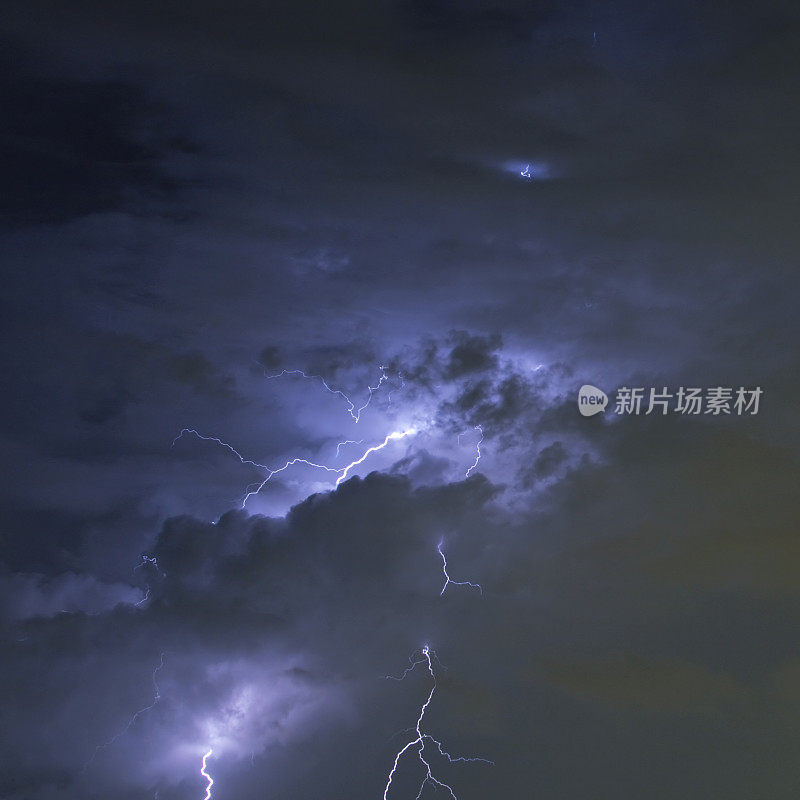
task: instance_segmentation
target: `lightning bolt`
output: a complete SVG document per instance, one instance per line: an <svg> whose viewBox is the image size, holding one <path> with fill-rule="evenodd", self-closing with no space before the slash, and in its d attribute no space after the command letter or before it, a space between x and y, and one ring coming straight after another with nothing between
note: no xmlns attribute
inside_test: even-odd
<svg viewBox="0 0 800 800"><path fill-rule="evenodd" d="M283 370L279 373L272 375L267 375L265 370L265 378L270 380L282 377L288 375L299 375L308 380L318 380L329 393L337 396L344 400L348 406L348 413L356 424L360 421L361 414L371 403L374 393L389 379L384 367L380 366L380 376L378 382L375 386L367 386L368 396L364 404L357 408L354 401L346 394L342 390L332 388L322 376L316 375L310 375L299 369L289 370Z"/></svg>
<svg viewBox="0 0 800 800"><path fill-rule="evenodd" d="M260 492L273 476L297 464L302 464L337 475L334 485L337 486L346 479L352 469L361 464L372 454L385 448L390 442L402 439L418 432L416 428L411 428L404 431L395 431L387 435L383 442L367 449L361 457L343 467L333 467L324 464L320 464L301 458L290 459L280 467L273 469L265 465L246 458L231 445L216 437L204 436L194 429L185 428L172 440L171 447L186 434L191 434L204 441L210 441L223 447L236 456L242 464L266 471L266 475L260 483L250 484L257 488L247 490L240 507L245 508L249 499Z"/></svg>
<svg viewBox="0 0 800 800"><path fill-rule="evenodd" d="M151 557L144 553L140 555L141 561L132 568L134 572L139 569L145 567L149 564L153 566L158 571L163 578L167 575L160 568L157 557L153 556Z"/></svg>
<svg viewBox="0 0 800 800"><path fill-rule="evenodd" d="M531 180L532 179L532 175L530 171L530 164L527 164L524 169L520 172L520 176L527 179L527 180Z"/></svg>
<svg viewBox="0 0 800 800"><path fill-rule="evenodd" d="M212 756L213 750L209 749L202 759L202 765L200 771L200 773L207 782L205 793L203 800L211 800L211 790L214 783L213 779L207 771L207 759Z"/></svg>
<svg viewBox="0 0 800 800"><path fill-rule="evenodd" d="M395 431L387 435L383 442L378 445L368 448L360 458L344 467L341 474L336 480L335 485L337 486L348 477L350 470L364 462L369 455L386 447L390 442L402 439L418 432L414 427L404 431Z"/></svg>
<svg viewBox="0 0 800 800"><path fill-rule="evenodd" d="M484 439L483 431L481 426L477 425L474 429L480 432L480 438L476 444L476 458L474 463L466 470L465 477L468 478L472 472L476 469L480 461L482 455L481 451L480 446Z"/></svg>
<svg viewBox="0 0 800 800"><path fill-rule="evenodd" d="M442 566L443 574L445 578L445 582L440 592L440 596L444 595L445 591L450 584L461 586L468 586L479 590L480 594L483 595L483 590L481 585L473 583L469 581L456 581L451 579L447 570L447 560L442 548L443 548L443 541L440 541L437 547L438 552L442 559L443 564Z"/></svg>
<svg viewBox="0 0 800 800"><path fill-rule="evenodd" d="M398 372L397 376L400 382L400 386L390 389L387 396L387 401L390 405L392 401L392 395L395 390L402 390L406 386L405 380L402 374Z"/></svg>
<svg viewBox="0 0 800 800"><path fill-rule="evenodd" d="M242 501L241 507L245 508L248 500L253 496L259 493L274 475L284 471L295 464L302 464L333 473L341 473L342 469L333 468L326 465L314 463L305 459L297 458L288 461L282 466L276 469L272 470L262 465L262 468L266 469L268 474L260 484L253 490L247 491ZM336 484L338 486L338 479Z"/></svg>
<svg viewBox="0 0 800 800"><path fill-rule="evenodd" d="M113 744L123 736L135 723L139 717L156 706L161 699L160 690L157 681L157 673L164 667L165 659L165 653L161 652L160 662L154 669L152 675L152 681L154 689L154 698L152 703L137 711L132 715L125 726L109 740L101 744L97 745L91 757L83 766L83 772L90 766L99 752Z"/></svg>
<svg viewBox="0 0 800 800"><path fill-rule="evenodd" d="M425 768L425 775L420 785L415 800L420 800L425 787L429 783L448 792L452 800L458 800L453 788L435 777L431 764L427 759L425 751L428 744L435 748L439 755L451 763L468 763L477 762L489 764L494 763L484 758L455 757L445 751L441 742L422 730L422 725L426 712L432 701L437 687L437 680L432 661L436 656L426 644L420 652L421 659L410 658L410 665L397 680L403 680L418 664L426 664L432 680L432 686L426 700L422 705L415 725L412 731L416 733L416 737L410 741L397 752L384 789L383 800L388 800L391 785L404 755L412 748L416 748L418 759Z"/></svg>
<svg viewBox="0 0 800 800"><path fill-rule="evenodd" d="M179 433L172 441L170 447L171 448L186 434L191 434L204 441L210 441L219 445L228 450L235 455L242 464L259 468L268 469L267 467L251 460L246 459L231 445L216 437L211 437L200 434L197 430L193 429L183 428Z"/></svg>
<svg viewBox="0 0 800 800"><path fill-rule="evenodd" d="M142 553L140 557L140 562L133 567L133 572L136 573L136 571L149 565L155 568L161 578L166 577L166 573L162 571L158 563L157 557ZM151 594L151 587L149 583L145 583L145 595L139 601L134 604L136 607L140 607L146 603Z"/></svg>
<svg viewBox="0 0 800 800"><path fill-rule="evenodd" d="M145 595L138 601L134 604L136 607L140 607L149 599L151 592L151 587L147 584Z"/></svg>

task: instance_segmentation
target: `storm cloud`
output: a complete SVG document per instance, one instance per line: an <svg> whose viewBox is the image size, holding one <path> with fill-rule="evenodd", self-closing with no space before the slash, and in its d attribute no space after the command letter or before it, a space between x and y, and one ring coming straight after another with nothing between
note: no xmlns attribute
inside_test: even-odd
<svg viewBox="0 0 800 800"><path fill-rule="evenodd" d="M203 797L202 757L208 750L215 798L381 798L396 754L409 740L433 681L419 654L435 651L436 690L424 723L450 753L493 761L455 764L435 753L435 771L460 798L794 797L800 756L798 640L798 281L798 11L790 4L440 2L162 3L7 3L2 26L2 340L0 618L3 658L0 797L15 800ZM620 387L762 387L759 414L615 414L613 392ZM394 778L388 800L416 797L425 769L412 755ZM581 418L575 396L586 383L613 397L606 414Z"/></svg>

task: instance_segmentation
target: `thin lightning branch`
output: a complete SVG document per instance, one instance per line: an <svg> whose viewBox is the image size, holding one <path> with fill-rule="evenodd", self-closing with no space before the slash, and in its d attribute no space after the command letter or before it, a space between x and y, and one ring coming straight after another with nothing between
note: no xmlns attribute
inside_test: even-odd
<svg viewBox="0 0 800 800"><path fill-rule="evenodd" d="M201 775L206 779L207 783L203 800L211 800L211 790L214 783L213 779L207 771L207 761L214 751L210 748L202 759L202 766L200 772Z"/></svg>
<svg viewBox="0 0 800 800"><path fill-rule="evenodd" d="M157 681L157 673L164 667L165 659L165 653L161 652L160 662L154 669L152 675L152 681L154 689L154 698L152 703L134 713L130 718L125 726L115 735L110 739L104 743L97 745L91 757L83 766L83 772L90 766L99 752L113 744L123 736L135 723L139 717L156 706L161 699L160 690Z"/></svg>
<svg viewBox="0 0 800 800"><path fill-rule="evenodd" d="M524 169L520 172L520 176L530 181L533 177L530 171L530 164L527 164Z"/></svg>
<svg viewBox="0 0 800 800"><path fill-rule="evenodd" d="M161 577L166 577L166 573L162 571L159 565L157 557L153 556L148 556L145 552L140 555L141 561L133 567L133 572L150 564L160 573Z"/></svg>
<svg viewBox="0 0 800 800"><path fill-rule="evenodd" d="M145 553L142 553L140 557L140 562L133 567L133 571L135 574L137 570L150 565L155 568L161 578L166 577L166 573L162 571L159 565L157 557L153 556L149 556ZM145 587L146 589L145 596L133 605L140 607L146 603L151 594L151 587L148 582Z"/></svg>
<svg viewBox="0 0 800 800"><path fill-rule="evenodd" d="M411 666L405 670L401 677L395 680L401 680L419 664L425 663L433 681L433 684L427 698L421 707L415 726L412 730L416 733L416 737L410 741L397 752L391 769L388 775L383 795L383 800L388 800L390 788L402 758L409 750L416 747L418 757L426 771L415 800L420 800L426 785L430 783L439 788L444 789L449 793L451 800L459 800L451 787L434 776L431 765L425 755L426 744L432 744L441 756L451 763L479 762L489 764L494 763L482 758L454 757L444 750L442 743L429 734L422 731L422 725L425 714L432 700L437 687L437 681L432 659L436 655L431 653L430 649L426 644L421 651L421 659L410 658Z"/></svg>
<svg viewBox="0 0 800 800"><path fill-rule="evenodd" d="M268 474L260 484L254 489L247 492L242 501L242 508L245 508L248 500L254 495L258 494L274 475L284 471L289 467L299 463L333 473L339 473L343 470L316 463L300 458L296 458L286 462L282 467L272 470L266 467ZM338 486L338 478L336 484Z"/></svg>
<svg viewBox="0 0 800 800"><path fill-rule="evenodd" d="M359 423L361 414L370 404L374 393L389 379L383 366L379 367L381 373L378 383L374 386L368 386L368 396L366 402L358 408L348 395L340 390L331 388L327 382L322 376L316 375L310 375L301 370L283 370L279 373L272 375L265 374L265 378L270 380L288 375L299 375L306 379L315 380L319 380L328 392L341 398L348 404L348 412L355 423Z"/></svg>
<svg viewBox="0 0 800 800"><path fill-rule="evenodd" d="M392 401L392 395L395 390L400 390L404 389L406 384L404 378L402 374L398 372L398 378L400 381L400 386L390 389L387 395L387 401L390 405Z"/></svg>
<svg viewBox="0 0 800 800"><path fill-rule="evenodd" d="M484 439L483 431L481 426L477 425L474 429L480 432L480 438L476 444L476 448L477 452L475 461L470 468L466 471L465 476L467 478L469 477L472 471L476 469L480 461L482 453L481 452L480 446Z"/></svg>
<svg viewBox="0 0 800 800"><path fill-rule="evenodd" d="M265 465L246 459L231 445L216 437L211 437L200 434L197 430L193 429L183 428L179 433L172 441L170 446L171 448L186 434L191 434L204 441L211 441L227 449L237 457L241 464L263 469L269 469Z"/></svg>
<svg viewBox="0 0 800 800"><path fill-rule="evenodd" d="M483 595L483 590L481 585L473 583L469 581L456 581L451 579L447 570L447 560L442 548L443 548L443 541L440 541L437 547L438 552L442 559L443 564L442 566L443 574L445 578L445 582L440 592L440 596L444 595L445 591L450 584L461 586L468 586L479 590L480 594Z"/></svg>
<svg viewBox="0 0 800 800"><path fill-rule="evenodd" d="M387 675L384 677L388 680L403 681L408 674L415 669L415 667L422 663L425 663L426 659L426 654L422 651L415 651L409 658L409 666L403 670L403 672L398 676ZM415 658L418 652L423 658ZM409 728L405 731L413 730L413 728Z"/></svg>
<svg viewBox="0 0 800 800"><path fill-rule="evenodd" d="M151 588L148 584L146 587L146 592L142 599L134 604L137 608L141 606L149 599L151 592Z"/></svg>
<svg viewBox="0 0 800 800"><path fill-rule="evenodd" d="M337 459L340 455L340 451L341 447L351 444L363 444L363 439L361 440L347 440L337 443L336 452Z"/></svg>
<svg viewBox="0 0 800 800"><path fill-rule="evenodd" d="M361 412L367 408L371 401L374 393L384 382L388 380L384 367L381 364L380 368L381 374L378 384L374 387L368 386L369 395L365 403L356 412L354 419L356 423L359 421Z"/></svg>

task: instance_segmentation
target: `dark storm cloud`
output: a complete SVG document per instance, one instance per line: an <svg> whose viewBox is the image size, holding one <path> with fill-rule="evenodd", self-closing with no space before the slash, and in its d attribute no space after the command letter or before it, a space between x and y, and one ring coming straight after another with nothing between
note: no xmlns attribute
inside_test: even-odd
<svg viewBox="0 0 800 800"><path fill-rule="evenodd" d="M452 335L455 343L450 353L446 373L448 378L457 378L469 373L482 371L497 365L496 351L501 347L502 341L498 335L491 337L471 337L467 332L457 332Z"/></svg>
<svg viewBox="0 0 800 800"><path fill-rule="evenodd" d="M708 716L765 733L765 739L718 743L732 765L741 747L777 747L782 760L770 779L781 797L790 784L788 744L777 744L784 723L771 723L773 706L792 698L795 616L781 599L725 568L711 584L700 585L686 566L733 557L714 532L723 527L733 541L759 540L777 568L788 555L774 550L783 537L766 507L778 510L790 471L780 458L760 458L746 435L703 427L690 432L668 425L620 432L623 420L604 432L606 463L577 468L552 489L542 509L508 517L493 506L499 495L484 479L412 491L405 478L353 479L334 493L312 496L280 520L229 512L214 524L187 517L168 520L151 549L160 561L137 579L152 592L140 609L126 604L95 617L68 613L6 629L12 655L7 669L26 671L7 747L21 763L15 776L61 774L61 796L90 796L108 786L161 790L161 797L190 797L198 785L174 773L191 770L211 729L228 733L216 767L246 794L250 780L305 793L340 782L352 796L374 796L394 751L388 737L404 724L425 686L416 679L395 696L396 685L378 679L425 641L433 642L448 667L432 717L438 730L472 752L487 753L499 763L492 771L452 775L464 798L483 791L510 793L523 777L527 785L546 786L552 773L575 761L584 732L560 753L567 731L558 720L579 714L590 731L623 708L631 723L605 735L603 749L632 747L638 726L657 725L666 732L660 746L672 752L674 736L700 737ZM71 768L124 726L131 713L149 702L147 679L163 651L167 662L158 679L163 700L118 741L100 751L84 776ZM704 474L718 465L718 436L730 439L739 468L720 471L689 495L677 475ZM453 578L481 581L484 597L453 585L440 597L443 576L435 544L444 539ZM52 747L36 748L40 702L59 710L51 715ZM310 750L323 763L330 752L339 760L322 775L304 774L298 765ZM65 694L60 682L78 666L95 680ZM184 745L189 753L174 752L169 772L156 766L155 749ZM685 774L668 779L674 791L688 790L691 773L701 767L690 759ZM519 698L534 696L550 710L543 716L519 707ZM89 723L92 692L107 698L102 718ZM736 768L723 777L711 766L715 779L735 794ZM530 741L538 741L536 768L525 768ZM743 568L760 567L755 553L735 556ZM282 711L274 704L269 686L281 685ZM246 771L250 748L259 755L251 779ZM685 545L694 553L668 568ZM599 768L602 775L614 774L613 760ZM50 660L33 668L43 647ZM47 796L38 780L28 788ZM649 457L658 441L659 460Z"/></svg>
<svg viewBox="0 0 800 800"><path fill-rule="evenodd" d="M547 665L547 674L553 684L618 708L630 710L676 714L714 713L721 706L725 708L747 697L747 690L728 675L715 674L694 664L671 663L649 663L638 657L610 659L607 663L580 663L558 662Z"/></svg>
<svg viewBox="0 0 800 800"><path fill-rule="evenodd" d="M244 678L259 686L266 676L282 675L295 692L287 691L285 727L253 716L259 708L241 707L242 725L254 726L249 739L238 741L233 733L228 756L237 762L280 743L305 742L319 726L337 728L349 715L370 716L368 700L385 692L381 675L397 666L386 663L384 646L394 650L401 670L408 653L421 646L417 621L427 617L424 635L442 638L446 605L435 603L442 580L436 544L445 532L454 554L470 520L493 493L481 478L468 485L410 493L406 481L372 476L363 483L356 479L335 494L310 498L283 520L272 520L231 512L213 524L186 517L168 520L153 549L160 562L141 578L151 586L150 598L138 609L128 603L97 617L65 613L48 622L43 608L29 606L32 619L17 629L10 669L30 669L42 646L55 658L20 680L29 692L9 717L18 721L6 746L25 768L48 767L53 756L70 775L62 790L71 796L91 796L109 767L141 739L140 724L123 740L99 751L87 777L69 770L69 764L86 762L98 744L123 727L142 684L163 650L167 660L159 679L165 701L145 721L150 735L167 746L174 733L191 744L209 733L203 728L205 714L225 727L225 707ZM57 702L58 676L67 674L71 662L96 675L91 692L103 696L106 706L98 723L61 703L52 723L54 737L64 737L61 751L47 756L33 745L42 732L22 722L37 705ZM259 658L263 666L236 677L240 658ZM168 772L152 779L170 795L176 781ZM125 770L124 785L143 787L137 770ZM466 547L474 561L485 545L476 541ZM324 710L339 694L347 700L340 709ZM66 733L75 725L85 732L80 742ZM303 709L308 703L320 712L306 721ZM134 676L130 688L117 683L121 676ZM370 779L380 778L377 756ZM91 708L90 694L77 707ZM256 691L269 694L269 682Z"/></svg>
<svg viewBox="0 0 800 800"><path fill-rule="evenodd" d="M0 210L4 224L60 222L96 212L109 211L168 198L178 189L175 182L159 167L159 159L171 149L183 145L168 133L164 110L146 96L139 85L119 80L78 81L39 74L28 65L32 56L19 46L6 48L0 84L0 101L4 107L2 169L4 188Z"/></svg>
<svg viewBox="0 0 800 800"><path fill-rule="evenodd" d="M412 724L429 687L423 671L401 684L381 680L427 641L447 665L428 721L454 753L487 755L496 767L456 766L446 773L461 797L794 797L800 675L797 658L797 269L797 10L789 4L585 3L192 3L50 3L7 3L3 24L14 47L0 88L4 96L3 363L5 407L0 426L4 661L1 796L16 800L201 797L200 757L213 739L216 797L379 797L402 729ZM762 385L766 392L757 418L581 418L574 393L585 381L599 386ZM232 444L247 458L277 466L296 456L328 463L343 439L379 443L390 430L417 429L400 444L338 488L304 471L277 474L257 500L292 509L285 517L229 511L260 472L211 442L176 435L187 426ZM280 370L304 369L362 404L384 365L388 377L356 425L341 397L295 375L267 381ZM480 581L485 593L442 584L440 540L454 580ZM417 794L406 775L391 799ZM481 466L463 479L481 441Z"/></svg>

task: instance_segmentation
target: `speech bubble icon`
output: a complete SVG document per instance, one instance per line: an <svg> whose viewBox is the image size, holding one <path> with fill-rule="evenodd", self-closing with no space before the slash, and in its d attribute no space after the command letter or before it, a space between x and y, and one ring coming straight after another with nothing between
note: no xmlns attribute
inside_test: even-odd
<svg viewBox="0 0 800 800"><path fill-rule="evenodd" d="M608 402L608 397L601 389L589 384L581 385L578 395L578 407L581 414L586 417L592 416L605 410Z"/></svg>

